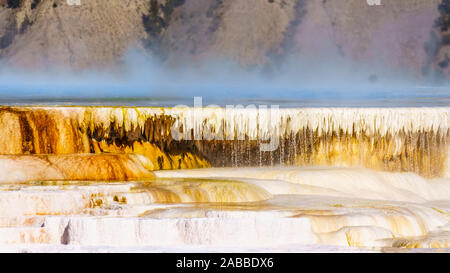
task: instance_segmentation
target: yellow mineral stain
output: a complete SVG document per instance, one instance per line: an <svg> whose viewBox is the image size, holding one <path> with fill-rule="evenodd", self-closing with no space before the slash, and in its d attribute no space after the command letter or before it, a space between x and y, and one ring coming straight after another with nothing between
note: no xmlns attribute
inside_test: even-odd
<svg viewBox="0 0 450 273"><path fill-rule="evenodd" d="M135 191L150 195L152 199L156 203L209 203L207 202L216 203L252 202L256 202L272 198L271 194L261 188L254 185L242 182L232 181L222 181L218 180L198 181L174 180L176 181L156 181L148 183L135 189ZM129 203L130 201L131 195L128 199Z"/></svg>
<svg viewBox="0 0 450 273"><path fill-rule="evenodd" d="M253 166L275 164L305 166L362 166L376 170L417 173L425 177L443 177L448 175L448 158L450 131L449 108L329 108L323 109L309 108L281 109L268 121L264 120L265 114L262 110L248 109L202 108L110 107L0 107L0 114L0 154L57 154L118 152L141 154L148 157L153 166L152 170L193 168L248 165ZM279 144L277 150L270 152L260 152L260 144L268 139L277 139Z"/></svg>
<svg viewBox="0 0 450 273"><path fill-rule="evenodd" d="M444 211L435 207L431 207L431 208L441 214L447 215L448 214Z"/></svg>

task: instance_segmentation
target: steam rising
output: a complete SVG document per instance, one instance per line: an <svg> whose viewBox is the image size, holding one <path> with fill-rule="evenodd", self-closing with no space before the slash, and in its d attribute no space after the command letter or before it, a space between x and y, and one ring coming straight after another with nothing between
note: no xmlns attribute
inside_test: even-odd
<svg viewBox="0 0 450 273"><path fill-rule="evenodd" d="M173 105L180 101L191 103L193 96L204 96L204 101L219 104L242 100L255 101L288 102L292 104L300 104L328 106L327 103L333 101L338 105L351 106L353 101L358 101L359 106L363 100L370 105L385 100L412 100L416 103L424 103L423 99L434 99L432 103L439 105L448 105L448 89L444 86L416 76L407 74L379 64L351 62L341 56L310 56L292 55L278 62L255 69L246 68L228 59L218 59L205 62L197 61L180 63L170 66L141 51L129 50L118 69L114 70L89 69L81 71L71 71L67 69L51 68L44 71L18 69L5 66L0 70L0 94L4 103L12 103L40 101L90 100L98 99L100 103L117 100L129 101L138 105L147 98L160 104Z"/></svg>

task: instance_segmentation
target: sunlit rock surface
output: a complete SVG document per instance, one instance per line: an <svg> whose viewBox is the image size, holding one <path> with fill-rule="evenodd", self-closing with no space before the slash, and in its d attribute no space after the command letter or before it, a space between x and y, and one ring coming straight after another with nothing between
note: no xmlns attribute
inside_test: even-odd
<svg viewBox="0 0 450 273"><path fill-rule="evenodd" d="M293 168L208 169L155 172L157 178L146 181L137 181L110 183L94 182L38 182L23 184L2 185L0 193L2 209L0 213L0 251L112 251L128 250L133 251L180 251L198 248L207 251L231 250L238 251L328 251L393 251L405 248L447 248L449 239L450 183L448 179L427 180L415 174L383 173L360 169L308 169L297 167Z"/></svg>
<svg viewBox="0 0 450 273"><path fill-rule="evenodd" d="M0 155L0 183L19 183L43 180L88 180L119 181L143 178L152 178L153 176L149 170L153 169L153 163L142 155L132 154L68 154L58 155L40 154L38 155Z"/></svg>
<svg viewBox="0 0 450 273"><path fill-rule="evenodd" d="M78 252L107 251L319 251L382 251L397 252L410 248L446 251L450 240L450 204L449 145L450 129L449 108L381 108L363 109L353 108L281 109L271 112L263 109L183 108L61 107L2 107L0 114L0 251L73 251ZM275 149L260 150L262 146Z"/></svg>

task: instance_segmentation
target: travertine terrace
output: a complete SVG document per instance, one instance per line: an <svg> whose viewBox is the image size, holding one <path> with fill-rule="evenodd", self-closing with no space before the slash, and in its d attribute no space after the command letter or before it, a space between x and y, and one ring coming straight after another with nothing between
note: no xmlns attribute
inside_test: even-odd
<svg viewBox="0 0 450 273"><path fill-rule="evenodd" d="M176 249L191 249L245 251L265 250L282 251L394 251L400 248L447 248L450 241L448 218L450 211L449 152L450 108L435 108L240 108L46 107L31 107L1 107L0 112L0 249L7 251L118 251L128 250L157 251Z"/></svg>
<svg viewBox="0 0 450 273"><path fill-rule="evenodd" d="M247 108L137 108L115 107L2 107L0 111L0 124L1 132L0 153L5 154L33 154L132 153L143 155L151 162L149 170L208 167L241 166L271 166L278 165L301 166L362 166L378 170L417 173L425 177L443 177L447 175L448 165L447 155L450 130L449 108L302 108L295 109Z"/></svg>

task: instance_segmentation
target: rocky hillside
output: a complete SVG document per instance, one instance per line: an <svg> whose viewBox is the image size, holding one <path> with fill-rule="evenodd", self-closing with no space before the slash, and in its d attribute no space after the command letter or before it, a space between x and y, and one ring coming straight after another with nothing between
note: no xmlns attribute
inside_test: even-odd
<svg viewBox="0 0 450 273"><path fill-rule="evenodd" d="M293 56L310 57L320 61L341 60L356 61L381 67L400 68L418 75L429 75L436 72L448 73L446 62L449 50L443 43L443 32L435 23L439 16L438 4L443 0L381 0L381 6L372 6L361 0L180 0L81 0L81 5L69 5L74 1L60 0L2 0L0 10L0 56L6 64L40 68L47 65L66 66L78 69L93 67L109 67L119 62L128 48L142 48L163 60L166 64L176 64L182 60L189 61L224 57L229 58L247 67L274 68Z"/></svg>
<svg viewBox="0 0 450 273"><path fill-rule="evenodd" d="M146 37L146 33L142 23L142 14L147 8L146 1L102 0L81 0L81 6L69 5L66 0L10 0L6 3L19 2L15 5L8 4L1 8L0 15L0 29L2 37L0 41L1 55L7 63L23 66L40 67L44 65L68 66L77 68L110 65L118 61L127 49Z"/></svg>

